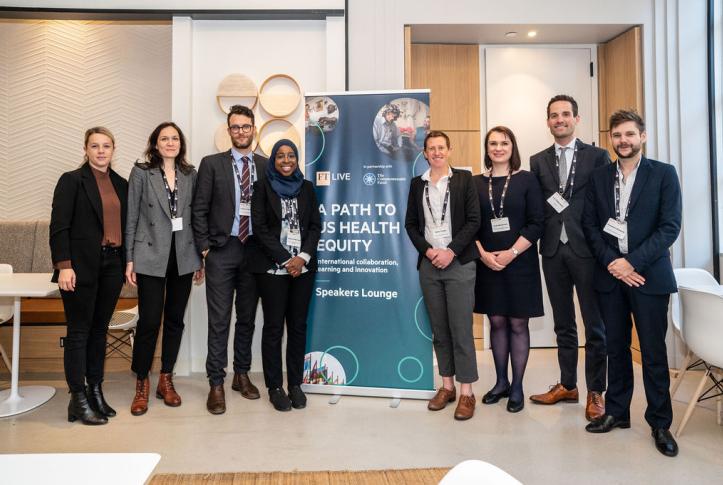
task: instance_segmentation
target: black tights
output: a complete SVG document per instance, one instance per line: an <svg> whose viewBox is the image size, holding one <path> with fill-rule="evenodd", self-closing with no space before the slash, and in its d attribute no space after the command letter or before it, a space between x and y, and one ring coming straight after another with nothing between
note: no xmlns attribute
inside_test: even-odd
<svg viewBox="0 0 723 485"><path fill-rule="evenodd" d="M510 391L510 398L514 400L523 400L523 391L522 382L528 359L530 346L529 318L516 318L497 315L489 315L491 326L491 332L490 337L496 373L496 383L492 391L496 393L502 392L509 387ZM510 384L508 377L508 359L512 364L512 383Z"/></svg>

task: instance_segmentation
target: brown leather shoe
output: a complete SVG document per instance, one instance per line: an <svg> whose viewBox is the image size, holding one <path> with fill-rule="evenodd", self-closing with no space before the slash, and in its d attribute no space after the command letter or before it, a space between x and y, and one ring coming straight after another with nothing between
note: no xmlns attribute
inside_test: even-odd
<svg viewBox="0 0 723 485"><path fill-rule="evenodd" d="M138 416L145 414L148 409L150 386L149 378L147 377L144 379L137 379L136 386L136 392L131 405L131 415Z"/></svg>
<svg viewBox="0 0 723 485"><path fill-rule="evenodd" d="M156 393L156 397L163 400L167 406L176 407L181 405L181 398L175 390L172 378L172 373L160 373Z"/></svg>
<svg viewBox="0 0 723 485"><path fill-rule="evenodd" d="M533 395L530 396L530 400L535 403L538 404L550 405L555 404L561 401L566 402L579 402L579 396L578 389L567 390L562 384L558 383L555 385L550 387L549 391L543 394Z"/></svg>
<svg viewBox="0 0 723 485"><path fill-rule="evenodd" d="M239 391L244 398L254 400L260 398L260 394L258 389L250 380L247 373L234 373L234 377L232 383L232 390Z"/></svg>
<svg viewBox="0 0 723 485"><path fill-rule="evenodd" d="M211 385L207 401L207 410L212 414L221 414L225 413L226 409L225 400L225 394L223 384L217 385Z"/></svg>
<svg viewBox="0 0 723 485"><path fill-rule="evenodd" d="M461 395L454 414L454 418L457 420L465 420L469 419L473 417L475 408L476 402L474 395Z"/></svg>
<svg viewBox="0 0 723 485"><path fill-rule="evenodd" d="M456 401L456 388L449 390L443 387L441 387L437 392L433 398L428 402L428 409L432 411L436 411L444 409L448 403Z"/></svg>
<svg viewBox="0 0 723 485"><path fill-rule="evenodd" d="M605 403L604 398L601 393L593 391L589 391L587 395L587 401L585 415L586 419L591 422L603 417L605 413Z"/></svg>

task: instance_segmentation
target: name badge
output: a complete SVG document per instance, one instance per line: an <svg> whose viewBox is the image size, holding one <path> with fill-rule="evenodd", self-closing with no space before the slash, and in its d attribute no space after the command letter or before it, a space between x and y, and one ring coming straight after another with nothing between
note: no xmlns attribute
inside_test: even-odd
<svg viewBox="0 0 723 485"><path fill-rule="evenodd" d="M438 226L434 226L432 229L432 233L434 238L439 240L440 239L452 238L451 237L451 235L447 226L445 224L444 226L440 225Z"/></svg>
<svg viewBox="0 0 723 485"><path fill-rule="evenodd" d="M182 231L183 227L183 218L181 217L176 217L178 218L173 218L171 219L172 227L172 232Z"/></svg>
<svg viewBox="0 0 723 485"><path fill-rule="evenodd" d="M251 204L248 202L241 202L240 205L240 215L243 216L251 216Z"/></svg>
<svg viewBox="0 0 723 485"><path fill-rule="evenodd" d="M563 196L556 191L552 196L547 199L547 202L559 213L563 212L570 204L562 197Z"/></svg>
<svg viewBox="0 0 723 485"><path fill-rule="evenodd" d="M287 234L286 245L291 247L300 248L301 246L301 234L299 230L290 230Z"/></svg>
<svg viewBox="0 0 723 485"><path fill-rule="evenodd" d="M619 239L625 238L627 233L627 222L621 222L613 218L609 218L603 230L605 232Z"/></svg>
<svg viewBox="0 0 723 485"><path fill-rule="evenodd" d="M491 225L493 233L504 232L510 230L510 226L508 217L502 217L500 218L495 218L491 219Z"/></svg>

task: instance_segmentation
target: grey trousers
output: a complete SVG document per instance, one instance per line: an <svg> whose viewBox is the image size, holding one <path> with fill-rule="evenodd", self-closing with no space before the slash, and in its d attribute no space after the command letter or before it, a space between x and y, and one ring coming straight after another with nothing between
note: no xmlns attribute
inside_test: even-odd
<svg viewBox="0 0 723 485"><path fill-rule="evenodd" d="M423 258L419 270L419 279L425 303L430 319L433 336L433 344L438 363L440 375L444 377L455 377L459 383L471 383L478 380L478 376L472 326L473 322L474 293L476 266L474 261L463 265L455 259L448 267L442 270L435 268L428 259Z"/></svg>

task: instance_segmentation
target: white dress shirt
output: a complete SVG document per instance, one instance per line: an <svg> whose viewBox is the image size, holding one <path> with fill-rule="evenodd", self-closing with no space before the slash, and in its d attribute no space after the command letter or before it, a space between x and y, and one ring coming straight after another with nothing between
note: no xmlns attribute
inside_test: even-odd
<svg viewBox="0 0 723 485"><path fill-rule="evenodd" d="M624 179L618 162L616 162L616 170L617 170L620 182L620 204L619 209L621 218L626 218L626 212L640 163L642 157L640 157L636 163L635 167L628 176ZM624 238L618 238L619 249L622 254L628 254L628 232L627 229ZM613 198L615 197L615 193L613 191Z"/></svg>
<svg viewBox="0 0 723 485"><path fill-rule="evenodd" d="M448 237L436 238L433 230L435 226L439 227L441 225L443 204L449 181L452 175L452 171L450 167L447 175L440 178L436 184L432 183L430 179L431 169L427 169L421 177L428 187L429 205L426 197L423 192L422 201L425 219L425 229L424 233L426 241L436 249L446 249L452 240L451 209L451 193L447 206L443 224L447 229ZM430 205L432 210L434 212L430 212Z"/></svg>

